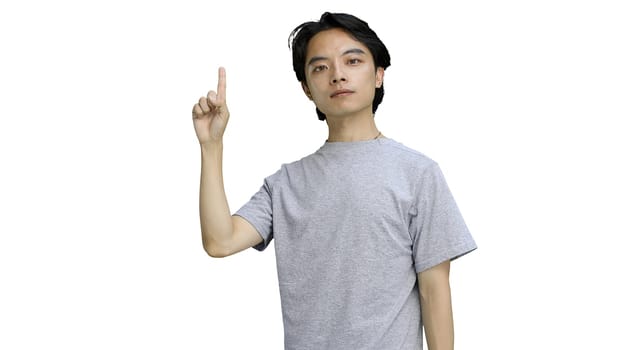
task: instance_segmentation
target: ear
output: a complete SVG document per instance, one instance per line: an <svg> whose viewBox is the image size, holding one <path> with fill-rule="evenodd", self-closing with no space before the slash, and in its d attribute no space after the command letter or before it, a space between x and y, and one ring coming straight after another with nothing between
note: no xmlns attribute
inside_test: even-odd
<svg viewBox="0 0 622 350"><path fill-rule="evenodd" d="M308 98L308 99L312 101L313 99L309 89L305 82L301 82L301 86L305 94Z"/></svg>
<svg viewBox="0 0 622 350"><path fill-rule="evenodd" d="M384 74L384 69L383 67L380 67L376 68L376 88L380 88L383 84Z"/></svg>

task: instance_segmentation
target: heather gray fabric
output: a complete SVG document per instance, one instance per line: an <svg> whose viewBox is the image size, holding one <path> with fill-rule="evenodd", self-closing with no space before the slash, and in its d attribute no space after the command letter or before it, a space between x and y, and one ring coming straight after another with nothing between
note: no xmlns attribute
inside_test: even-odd
<svg viewBox="0 0 622 350"><path fill-rule="evenodd" d="M375 140L354 142L327 142L313 154L281 167L277 172L266 178L259 191L235 213L250 222L264 238L264 242L254 248L262 251L274 238L283 320L285 349L375 350L422 349L423 337L416 274L449 259L454 259L477 248L464 222L437 163L422 154L388 138Z"/></svg>

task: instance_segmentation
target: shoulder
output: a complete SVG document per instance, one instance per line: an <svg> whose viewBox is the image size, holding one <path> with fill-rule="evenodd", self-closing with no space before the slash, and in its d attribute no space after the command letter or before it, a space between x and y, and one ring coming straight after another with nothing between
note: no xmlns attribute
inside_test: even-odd
<svg viewBox="0 0 622 350"><path fill-rule="evenodd" d="M437 162L427 155L415 149L393 139L389 138L384 138L383 143L384 157L391 161L399 163L414 168L413 170L424 171L432 167L438 166Z"/></svg>
<svg viewBox="0 0 622 350"><path fill-rule="evenodd" d="M304 163L314 156L315 153L312 153L296 160L287 162L283 162L277 170L265 178L265 182L271 187L273 187L281 183L284 178L296 177L296 174L300 172L302 168Z"/></svg>

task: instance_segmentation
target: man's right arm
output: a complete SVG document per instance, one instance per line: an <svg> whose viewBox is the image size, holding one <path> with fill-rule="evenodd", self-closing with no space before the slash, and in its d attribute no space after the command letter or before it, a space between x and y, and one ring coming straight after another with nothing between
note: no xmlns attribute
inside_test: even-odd
<svg viewBox="0 0 622 350"><path fill-rule="evenodd" d="M202 166L201 164L200 198L199 208L203 247L208 254L213 257L225 257L261 243L263 239L254 227L240 216L231 216L224 188L224 183L222 173L222 165L223 145L221 141L211 144L202 144L201 148Z"/></svg>
<svg viewBox="0 0 622 350"><path fill-rule="evenodd" d="M229 117L229 112L226 103L226 77L224 68L219 68L219 75L217 92L211 91L194 105L192 113L195 131L201 147L201 162L200 199L199 208L203 247L208 254L213 257L224 257L261 243L263 239L254 227L243 218L231 215L225 194L222 170L223 144L222 139Z"/></svg>

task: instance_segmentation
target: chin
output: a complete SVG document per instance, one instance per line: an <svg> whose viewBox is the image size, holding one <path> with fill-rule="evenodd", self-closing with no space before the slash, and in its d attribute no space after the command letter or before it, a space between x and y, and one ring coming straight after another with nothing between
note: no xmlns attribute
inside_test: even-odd
<svg viewBox="0 0 622 350"><path fill-rule="evenodd" d="M372 110L371 108L339 108L341 109L337 109L327 110L327 112L321 111L326 115L335 118L346 117L350 116L355 115L367 114L366 111L369 110L369 115L373 115Z"/></svg>

